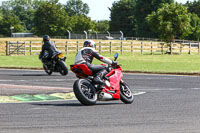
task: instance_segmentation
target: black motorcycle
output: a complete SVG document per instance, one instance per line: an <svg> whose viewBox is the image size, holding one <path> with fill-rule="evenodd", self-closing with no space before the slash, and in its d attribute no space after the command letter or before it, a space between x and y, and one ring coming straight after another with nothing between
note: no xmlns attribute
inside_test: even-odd
<svg viewBox="0 0 200 133"><path fill-rule="evenodd" d="M46 53L43 55L41 60L43 64L43 67L45 71L48 75L51 75L53 71L54 72L60 72L61 75L67 75L68 73L68 68L66 64L65 63L66 57L63 56L62 52L57 52L54 54L53 55L51 58L52 59L47 59L48 55L48 52L44 52Z"/></svg>

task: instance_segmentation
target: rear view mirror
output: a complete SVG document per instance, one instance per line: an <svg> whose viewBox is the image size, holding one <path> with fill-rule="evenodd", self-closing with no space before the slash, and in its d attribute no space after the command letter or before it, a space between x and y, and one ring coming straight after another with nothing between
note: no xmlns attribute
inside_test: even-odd
<svg viewBox="0 0 200 133"><path fill-rule="evenodd" d="M114 60L115 62L118 57L118 53L115 53L114 58Z"/></svg>

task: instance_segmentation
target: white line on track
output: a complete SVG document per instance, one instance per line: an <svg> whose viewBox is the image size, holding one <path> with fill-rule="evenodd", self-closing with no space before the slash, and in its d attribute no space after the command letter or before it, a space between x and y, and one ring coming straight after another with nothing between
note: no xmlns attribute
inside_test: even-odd
<svg viewBox="0 0 200 133"><path fill-rule="evenodd" d="M167 74L155 74L141 73L124 73L122 74L133 75L137 75L142 76L140 75L154 76L160 76L167 77L165 76L170 77L200 77L200 76L192 75L181 75Z"/></svg>
<svg viewBox="0 0 200 133"><path fill-rule="evenodd" d="M0 70L5 70L14 71L18 70L16 71L45 71L43 70L39 70L27 69L10 69L0 68Z"/></svg>
<svg viewBox="0 0 200 133"><path fill-rule="evenodd" d="M56 81L60 82L65 81L74 81L77 79L35 79L21 80L16 80L18 79L14 80L2 80L1 78L0 82L9 82L18 81L22 82L27 81Z"/></svg>
<svg viewBox="0 0 200 133"><path fill-rule="evenodd" d="M190 88L193 90L200 90L200 88Z"/></svg>
<svg viewBox="0 0 200 133"><path fill-rule="evenodd" d="M145 94L147 92L140 92L133 94L134 96L139 95Z"/></svg>
<svg viewBox="0 0 200 133"><path fill-rule="evenodd" d="M8 82L9 81L10 82L15 80L0 80L0 82L6 82L4 81Z"/></svg>
<svg viewBox="0 0 200 133"><path fill-rule="evenodd" d="M184 88L169 88L155 89L148 88L146 89L138 89L139 91L143 90L141 91L169 91L182 90Z"/></svg>

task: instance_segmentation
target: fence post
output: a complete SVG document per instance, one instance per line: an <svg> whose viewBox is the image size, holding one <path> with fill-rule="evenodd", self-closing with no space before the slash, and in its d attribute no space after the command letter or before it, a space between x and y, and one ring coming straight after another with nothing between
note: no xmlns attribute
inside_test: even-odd
<svg viewBox="0 0 200 133"><path fill-rule="evenodd" d="M173 50L172 52L173 43L171 41L170 48L170 52L172 53L170 53L172 56Z"/></svg>
<svg viewBox="0 0 200 133"><path fill-rule="evenodd" d="M26 55L26 42L24 42L24 55Z"/></svg>
<svg viewBox="0 0 200 133"><path fill-rule="evenodd" d="M160 43L161 45L161 52L163 56L164 53L164 43Z"/></svg>
<svg viewBox="0 0 200 133"><path fill-rule="evenodd" d="M143 56L143 43L141 41L141 53Z"/></svg>
<svg viewBox="0 0 200 133"><path fill-rule="evenodd" d="M151 55L153 55L153 45L151 41Z"/></svg>
<svg viewBox="0 0 200 133"><path fill-rule="evenodd" d="M79 49L79 41L77 41L77 53Z"/></svg>
<svg viewBox="0 0 200 133"><path fill-rule="evenodd" d="M191 42L189 42L189 53L187 54L191 54Z"/></svg>
<svg viewBox="0 0 200 133"><path fill-rule="evenodd" d="M30 41L30 55L32 55L32 41Z"/></svg>
<svg viewBox="0 0 200 133"><path fill-rule="evenodd" d="M17 55L19 55L19 41L17 41Z"/></svg>
<svg viewBox="0 0 200 133"><path fill-rule="evenodd" d="M198 41L198 54L200 54L200 43Z"/></svg>
<svg viewBox="0 0 200 133"><path fill-rule="evenodd" d="M9 44L7 40L6 43L6 55L9 55Z"/></svg>
<svg viewBox="0 0 200 133"><path fill-rule="evenodd" d="M8 45L9 49L9 56L10 54L10 40Z"/></svg>
<svg viewBox="0 0 200 133"><path fill-rule="evenodd" d="M112 42L110 42L110 56L112 53Z"/></svg>
<svg viewBox="0 0 200 133"><path fill-rule="evenodd" d="M131 52L133 55L133 42L131 42Z"/></svg>
<svg viewBox="0 0 200 133"><path fill-rule="evenodd" d="M100 41L99 43L99 52L101 55L102 51L102 46L100 45L102 45Z"/></svg>
<svg viewBox="0 0 200 133"><path fill-rule="evenodd" d="M180 56L182 53L182 44L180 42Z"/></svg>
<svg viewBox="0 0 200 133"><path fill-rule="evenodd" d="M123 53L123 42L121 40L121 56Z"/></svg>
<svg viewBox="0 0 200 133"><path fill-rule="evenodd" d="M67 55L68 53L68 41L66 41L65 49L66 53Z"/></svg>

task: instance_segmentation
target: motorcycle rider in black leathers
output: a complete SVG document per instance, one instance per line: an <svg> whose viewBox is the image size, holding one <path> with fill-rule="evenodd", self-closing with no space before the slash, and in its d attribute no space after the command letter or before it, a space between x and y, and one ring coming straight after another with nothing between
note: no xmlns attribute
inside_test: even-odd
<svg viewBox="0 0 200 133"><path fill-rule="evenodd" d="M115 61L113 61L107 58L102 56L96 52L95 47L95 42L91 40L86 40L83 45L83 48L79 50L75 58L75 64L86 64L90 70L91 70L94 75L94 76L93 82L96 84L104 85L106 83L103 80L103 76L109 72L106 70L106 66L101 65L91 64L93 60L94 57L99 60L107 64L111 65L115 65L118 63Z"/></svg>
<svg viewBox="0 0 200 133"><path fill-rule="evenodd" d="M55 44L53 44L55 43L51 41L49 36L48 35L44 35L43 38L44 45L43 43L42 47L42 51L40 52L39 59L42 59L42 61L50 61L52 56L55 54L53 53L59 52L57 49ZM45 58L43 58L43 57L46 51L47 53L48 51L48 56Z"/></svg>

